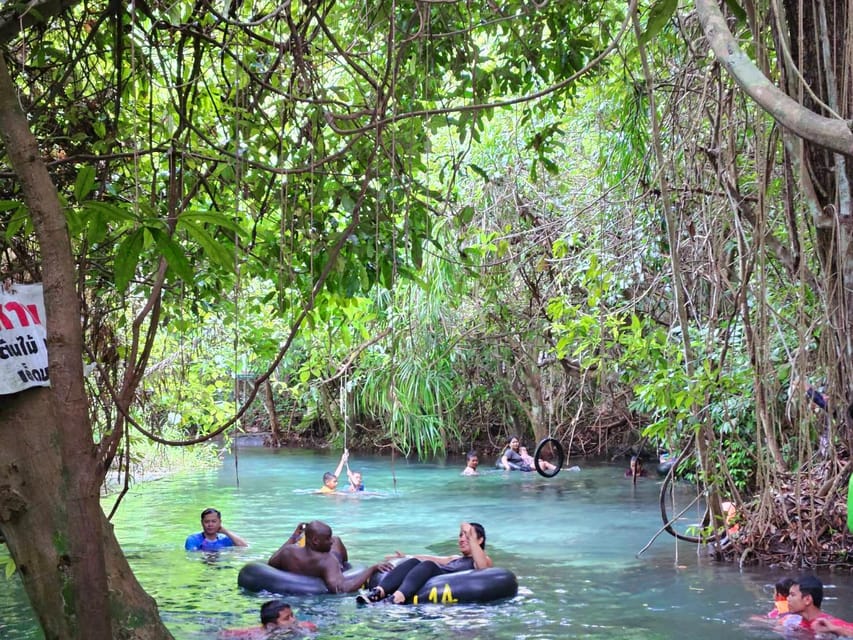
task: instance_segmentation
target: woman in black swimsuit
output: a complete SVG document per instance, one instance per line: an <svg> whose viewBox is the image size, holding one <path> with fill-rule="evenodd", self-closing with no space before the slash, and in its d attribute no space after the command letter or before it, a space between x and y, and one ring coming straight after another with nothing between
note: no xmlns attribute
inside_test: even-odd
<svg viewBox="0 0 853 640"><path fill-rule="evenodd" d="M478 523L462 522L457 542L462 555L444 557L423 555L409 557L384 576L377 587L370 590L365 597L361 595L357 598L360 603L377 602L387 598L389 602L396 604L411 602L412 598L429 579L438 575L474 569L484 569L492 566L492 560L485 552L486 535L483 526ZM399 551L386 559L406 557Z"/></svg>

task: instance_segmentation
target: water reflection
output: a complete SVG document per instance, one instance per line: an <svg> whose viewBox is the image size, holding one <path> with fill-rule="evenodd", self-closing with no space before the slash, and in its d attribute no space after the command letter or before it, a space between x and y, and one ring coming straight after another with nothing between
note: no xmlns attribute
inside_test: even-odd
<svg viewBox="0 0 853 640"><path fill-rule="evenodd" d="M327 521L348 546L353 563L369 564L396 550L444 555L455 552L459 522L470 518L486 525L488 549L496 565L510 569L519 577L520 593L512 601L486 605L356 608L352 596L287 597L298 617L320 625L316 638L398 639L605 638L670 639L777 638L771 630L744 625L749 616L768 612L772 605L772 586L781 572L714 564L695 546L677 542L664 533L643 555L636 555L661 529L658 502L659 481L653 477L639 479L636 485L624 477L624 465L584 464L581 471L544 479L535 474L484 469L479 477L461 477L464 461L421 465L375 457L357 460L369 493L325 496L314 493L335 456L300 452L242 450L239 457L239 483L231 460L218 471L199 472L134 486L114 520L117 534L141 583L157 600L164 620L178 640L208 639L225 627L247 627L258 623L258 611L266 596L241 592L236 585L237 572L248 561L268 559L300 521L317 518ZM230 549L208 555L183 551L185 535L197 530L199 513L208 505L221 509L226 526L248 540L251 547ZM5 640L41 639L17 581L0 579L0 636ZM852 581L845 576L829 576L824 610L853 620ZM678 511L695 498L695 489L687 485L677 488ZM684 514L682 527L701 519L698 506Z"/></svg>

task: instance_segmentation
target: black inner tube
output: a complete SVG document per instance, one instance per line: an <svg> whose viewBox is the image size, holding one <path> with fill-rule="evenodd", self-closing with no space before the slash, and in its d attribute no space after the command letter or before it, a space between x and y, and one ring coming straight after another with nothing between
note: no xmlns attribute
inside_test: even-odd
<svg viewBox="0 0 853 640"><path fill-rule="evenodd" d="M534 458L534 465L537 472L542 476L548 478L556 476L562 468L565 461L565 453L562 445L557 439L550 437L546 437L541 440L535 449ZM553 462L555 468L551 471L547 471L539 464L542 457L543 450L548 444L556 454L556 460Z"/></svg>
<svg viewBox="0 0 853 640"><path fill-rule="evenodd" d="M665 531L678 539L696 544L700 544L705 541L700 536L689 536L678 532L673 528L667 513L666 504L666 500L674 475L676 464L673 464L667 474L662 485L660 495L660 509Z"/></svg>

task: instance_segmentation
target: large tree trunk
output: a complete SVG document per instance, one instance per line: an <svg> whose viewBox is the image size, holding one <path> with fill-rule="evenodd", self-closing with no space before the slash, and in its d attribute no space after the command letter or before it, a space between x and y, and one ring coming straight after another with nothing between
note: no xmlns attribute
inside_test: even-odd
<svg viewBox="0 0 853 640"><path fill-rule="evenodd" d="M160 621L156 607L136 583L100 508L99 489L103 475L93 440L83 377L82 334L71 245L61 204L17 100L17 92L9 76L4 59L0 55L0 134L17 175L41 247L51 388L32 390L4 397L0 411L0 524L23 580L24 586L48 639L171 638Z"/></svg>
<svg viewBox="0 0 853 640"><path fill-rule="evenodd" d="M831 151L818 140L804 138L798 154L801 186L815 229L818 255L823 272L820 291L832 332L827 332L829 361L836 371L830 373L830 405L842 410L835 412L840 424L847 420L846 438L848 447L853 446L852 416L845 409L853 399L853 276L853 205L851 198L853 179L853 155ZM821 3L800 3L795 0L786 0L784 4L792 62L800 65L800 74L788 70L788 92L812 113L841 122L847 127L853 112L851 101L853 93L853 50L849 38L851 8L847 0L831 0Z"/></svg>
<svg viewBox="0 0 853 640"><path fill-rule="evenodd" d="M270 437L271 447L277 448L281 446L282 439L281 427L279 418L275 403L272 386L268 378L263 382L262 391L262 400L269 419L271 432Z"/></svg>
<svg viewBox="0 0 853 640"><path fill-rule="evenodd" d="M152 640L172 638L161 623L155 603L138 584L98 504L97 491L94 500L97 511L92 528L77 520L82 508L73 504L88 501L90 497L75 496L63 478L68 469L63 460L56 426L63 421L57 417L55 391L45 388L36 388L3 398L0 409L0 522L26 590L47 639L100 638ZM94 547L102 549L94 559L73 552L71 539L75 534L89 539ZM98 582L90 583L74 576L79 565L93 564L101 574ZM108 594L103 611L87 611L100 594ZM97 635L89 625L106 624ZM88 578L92 570L80 572Z"/></svg>
<svg viewBox="0 0 853 640"><path fill-rule="evenodd" d="M787 85L784 91L771 83L742 51L729 29L716 0L695 0L697 14L704 31L719 60L738 84L758 105L798 138L790 149L799 173L801 194L816 232L818 257L823 270L823 279L818 292L827 310L828 329L822 338L827 340L831 363L835 370L831 377L830 404L840 409L836 414L847 426L844 434L849 448L853 446L853 204L853 132L848 124L853 114L853 50L848 36L852 17L848 0L830 0L820 3L785 0L782 5L787 33L775 33L777 39L785 42L791 55L781 55Z"/></svg>

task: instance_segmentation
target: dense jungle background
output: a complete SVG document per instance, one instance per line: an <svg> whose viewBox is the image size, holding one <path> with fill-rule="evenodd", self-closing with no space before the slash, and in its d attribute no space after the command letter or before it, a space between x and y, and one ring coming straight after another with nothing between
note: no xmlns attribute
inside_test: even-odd
<svg viewBox="0 0 853 640"><path fill-rule="evenodd" d="M849 2L675 2L370 2L91 2L46 0L0 5L0 227L0 270L5 284L44 282L52 386L5 396L0 411L0 526L48 637L168 638L151 600L135 582L97 499L106 474L118 472L128 481L175 446L196 445L194 464L240 433L265 433L268 446L345 446L423 457L477 448L488 457L513 433L532 443L550 435L573 455L624 456L629 450L680 452L679 473L709 492L708 529L697 534L730 561L847 566L844 503L851 438L851 177L853 81ZM740 533L719 546L723 499L737 504ZM811 402L817 389L827 398L826 410Z"/></svg>

